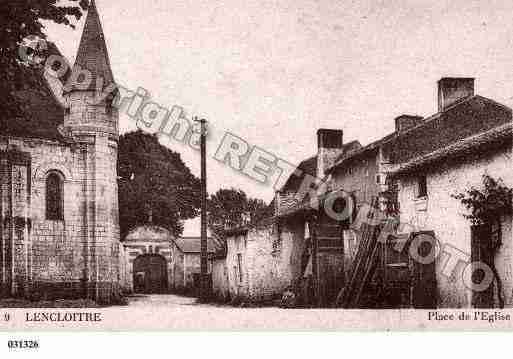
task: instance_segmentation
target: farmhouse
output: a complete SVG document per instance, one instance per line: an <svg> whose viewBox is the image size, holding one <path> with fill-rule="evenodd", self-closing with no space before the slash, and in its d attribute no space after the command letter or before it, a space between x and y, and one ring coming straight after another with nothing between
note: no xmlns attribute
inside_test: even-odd
<svg viewBox="0 0 513 359"><path fill-rule="evenodd" d="M221 297L236 296L258 301L276 297L288 288L292 288L302 305L385 308L488 307L511 306L513 289L512 234L511 208L506 208L492 219L488 216L483 224L469 221L469 212L458 195L472 189L484 190L491 185L500 185L507 189L513 187L512 144L513 131L511 109L492 100L474 94L474 78L443 78L438 82L439 100L438 112L426 118L414 115L401 115L395 119L395 131L381 139L363 147L357 142L343 143L342 130L318 130L318 154L302 162L274 199L275 216L252 227L233 229L227 232L226 248L213 257L213 288ZM325 205L329 197L343 192L341 208L350 214L342 220L333 219Z"/></svg>
<svg viewBox="0 0 513 359"><path fill-rule="evenodd" d="M511 208L485 223L473 223L463 216L470 212L455 196L472 188L484 190L483 178L502 179L504 186L513 188L512 143L513 134L511 109L492 100L474 94L474 80L466 78L444 78L439 81L439 112L408 131L386 146L384 150L390 161L390 178L397 184L401 227L433 231L440 247L436 260L437 297L439 307L496 307L513 305L513 263L512 259L513 243ZM482 280L471 280L470 275L474 268L470 262L481 262L491 269L489 276L491 283L484 291L477 286Z"/></svg>
<svg viewBox="0 0 513 359"><path fill-rule="evenodd" d="M171 277L170 290L177 293L187 293L189 294L196 293L200 285L200 259L201 237L195 236L185 236L183 237L175 238L171 243ZM207 254L210 255L218 249L219 245L218 241L210 235L207 239ZM212 265L208 263L207 272L210 276L212 273Z"/></svg>

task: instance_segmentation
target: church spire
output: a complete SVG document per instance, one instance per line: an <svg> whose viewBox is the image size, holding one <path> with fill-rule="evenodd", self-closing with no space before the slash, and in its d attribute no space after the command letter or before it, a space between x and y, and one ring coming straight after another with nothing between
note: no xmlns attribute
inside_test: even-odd
<svg viewBox="0 0 513 359"><path fill-rule="evenodd" d="M97 8L94 0L91 0L88 11L78 51L75 62L74 67L80 66L84 70L89 70L92 76L92 80L88 90L96 90L97 78L103 78L103 88L114 82L114 79L111 68L106 43Z"/></svg>

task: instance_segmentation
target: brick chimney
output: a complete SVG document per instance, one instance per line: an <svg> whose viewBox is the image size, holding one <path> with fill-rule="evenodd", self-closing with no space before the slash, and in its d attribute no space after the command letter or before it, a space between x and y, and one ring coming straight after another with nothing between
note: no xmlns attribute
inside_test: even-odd
<svg viewBox="0 0 513 359"><path fill-rule="evenodd" d="M474 78L443 78L438 81L438 112L443 112L450 106L458 101L474 95Z"/></svg>
<svg viewBox="0 0 513 359"><path fill-rule="evenodd" d="M317 132L318 145L317 164L317 178L323 179L325 175L328 168L334 165L336 158L342 153L343 143L343 130L327 129L319 129Z"/></svg>
<svg viewBox="0 0 513 359"><path fill-rule="evenodd" d="M402 115L395 118L395 131L398 133L402 132L418 125L419 124L423 121L423 117L419 116L407 115Z"/></svg>

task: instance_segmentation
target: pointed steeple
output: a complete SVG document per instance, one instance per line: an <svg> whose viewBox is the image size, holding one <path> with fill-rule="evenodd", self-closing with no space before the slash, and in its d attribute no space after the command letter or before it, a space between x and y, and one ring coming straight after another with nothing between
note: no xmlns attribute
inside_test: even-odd
<svg viewBox="0 0 513 359"><path fill-rule="evenodd" d="M90 0L90 4L87 15L78 51L75 62L74 67L80 66L82 70L86 69L90 71L92 75L92 80L89 89L95 91L97 78L103 78L103 88L114 82L114 79L110 65L109 57L104 35L99 16L94 0Z"/></svg>

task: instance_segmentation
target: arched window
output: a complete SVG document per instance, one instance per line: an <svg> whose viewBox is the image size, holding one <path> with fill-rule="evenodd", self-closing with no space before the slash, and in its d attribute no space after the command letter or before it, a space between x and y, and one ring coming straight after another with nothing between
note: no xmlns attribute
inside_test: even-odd
<svg viewBox="0 0 513 359"><path fill-rule="evenodd" d="M63 220L64 218L63 203L64 205L63 194L63 176L56 172L50 172L47 177L46 182L46 220Z"/></svg>

